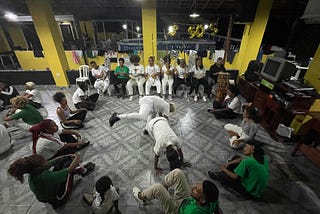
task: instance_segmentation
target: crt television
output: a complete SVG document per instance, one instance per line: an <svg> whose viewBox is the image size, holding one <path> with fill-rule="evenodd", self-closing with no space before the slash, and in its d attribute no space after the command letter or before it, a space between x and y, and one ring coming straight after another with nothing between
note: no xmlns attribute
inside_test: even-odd
<svg viewBox="0 0 320 214"><path fill-rule="evenodd" d="M261 72L261 76L266 79L276 82L280 82L283 80L289 79L292 76L294 76L297 70L296 65L290 62L285 59L276 57L267 57L266 62L265 62Z"/></svg>

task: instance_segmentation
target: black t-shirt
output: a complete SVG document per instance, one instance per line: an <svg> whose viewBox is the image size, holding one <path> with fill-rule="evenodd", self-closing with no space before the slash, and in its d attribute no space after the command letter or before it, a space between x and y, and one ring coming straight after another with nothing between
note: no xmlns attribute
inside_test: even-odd
<svg viewBox="0 0 320 214"><path fill-rule="evenodd" d="M220 72L226 72L226 70L224 66L224 65L217 66L216 62L215 64L213 64L210 68L209 73L209 77L213 78L215 81L216 83L217 81L217 79L218 75L212 75L217 73Z"/></svg>

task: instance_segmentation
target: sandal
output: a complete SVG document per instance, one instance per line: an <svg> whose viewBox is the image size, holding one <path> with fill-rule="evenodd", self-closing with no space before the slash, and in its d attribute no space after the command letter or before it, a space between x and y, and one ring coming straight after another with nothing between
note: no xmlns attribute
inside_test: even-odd
<svg viewBox="0 0 320 214"><path fill-rule="evenodd" d="M220 178L221 172L219 171L214 172L210 171L208 171L208 175L211 179L215 180L219 180Z"/></svg>
<svg viewBox="0 0 320 214"><path fill-rule="evenodd" d="M80 175L83 177L86 176L92 172L95 168L95 164L91 162L89 162L83 166L86 170L86 172Z"/></svg>

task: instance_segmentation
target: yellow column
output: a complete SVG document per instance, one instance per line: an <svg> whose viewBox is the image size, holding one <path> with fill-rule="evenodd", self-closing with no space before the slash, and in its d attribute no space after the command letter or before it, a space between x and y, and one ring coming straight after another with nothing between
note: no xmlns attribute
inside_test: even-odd
<svg viewBox="0 0 320 214"><path fill-rule="evenodd" d="M246 69L249 62L256 59L259 51L265 30L269 16L270 11L272 7L273 0L259 0L258 6L257 6L255 18L253 23L246 24L239 52L239 55L237 59L238 67L240 71L240 74L244 73Z"/></svg>
<svg viewBox="0 0 320 214"><path fill-rule="evenodd" d="M305 80L309 82L318 92L319 94L320 90L320 74L319 70L320 66L320 43L318 47L318 48L313 58L313 60L309 68L306 73L305 78Z"/></svg>
<svg viewBox="0 0 320 214"><path fill-rule="evenodd" d="M147 1L143 1L142 4L142 24L143 44L143 57L145 67L147 65L149 56L155 56L157 60L157 32L156 11L156 0L149 0Z"/></svg>
<svg viewBox="0 0 320 214"><path fill-rule="evenodd" d="M4 32L2 28L1 27L0 25L0 52L12 51L11 50L11 49L6 37Z"/></svg>
<svg viewBox="0 0 320 214"><path fill-rule="evenodd" d="M13 23L11 22L7 27L9 33L14 44L14 46L19 46L23 48L27 48L27 45L24 37L23 32L20 25L15 23Z"/></svg>
<svg viewBox="0 0 320 214"><path fill-rule="evenodd" d="M27 0L27 4L31 15L33 20L34 25L44 51L45 58L47 62L52 73L54 79L57 86L68 86L69 82L66 75L66 70L68 69L68 65L62 42L62 39L58 29L58 25L55 20L52 8L49 0Z"/></svg>

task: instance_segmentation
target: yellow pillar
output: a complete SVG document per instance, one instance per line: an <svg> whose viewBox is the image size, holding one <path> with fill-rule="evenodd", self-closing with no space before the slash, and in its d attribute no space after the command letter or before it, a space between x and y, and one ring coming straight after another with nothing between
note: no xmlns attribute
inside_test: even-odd
<svg viewBox="0 0 320 214"><path fill-rule="evenodd" d="M316 89L319 94L320 92L320 74L319 70L320 66L320 43L318 47L318 48L313 58L313 60L310 65L309 69L307 71L305 76L305 80L307 81Z"/></svg>
<svg viewBox="0 0 320 214"><path fill-rule="evenodd" d="M143 44L143 64L146 66L148 62L148 58L151 56L155 56L156 60L157 58L157 32L156 11L156 0L150 0L146 1L142 1L142 24Z"/></svg>
<svg viewBox="0 0 320 214"><path fill-rule="evenodd" d="M21 48L26 48L28 47L26 43L26 41L24 37L23 32L20 25L15 23L13 23L11 22L7 27L9 33L13 42L15 47L18 46L23 47Z"/></svg>
<svg viewBox="0 0 320 214"><path fill-rule="evenodd" d="M265 30L269 16L272 6L273 0L259 0L258 6L257 6L255 18L253 23L246 24L242 39L238 57L237 60L237 65L240 71L240 74L244 73L246 69L249 62L256 59L259 51Z"/></svg>
<svg viewBox="0 0 320 214"><path fill-rule="evenodd" d="M12 51L11 50L11 49L6 37L4 32L2 28L1 27L0 25L0 52Z"/></svg>
<svg viewBox="0 0 320 214"><path fill-rule="evenodd" d="M40 40L44 52L45 58L47 62L52 73L54 79L57 86L68 86L69 82L66 75L66 71L68 68L68 64L64 50L61 36L58 29L58 25L55 20L52 8L49 0L27 0L27 4L34 23L35 28Z"/></svg>

